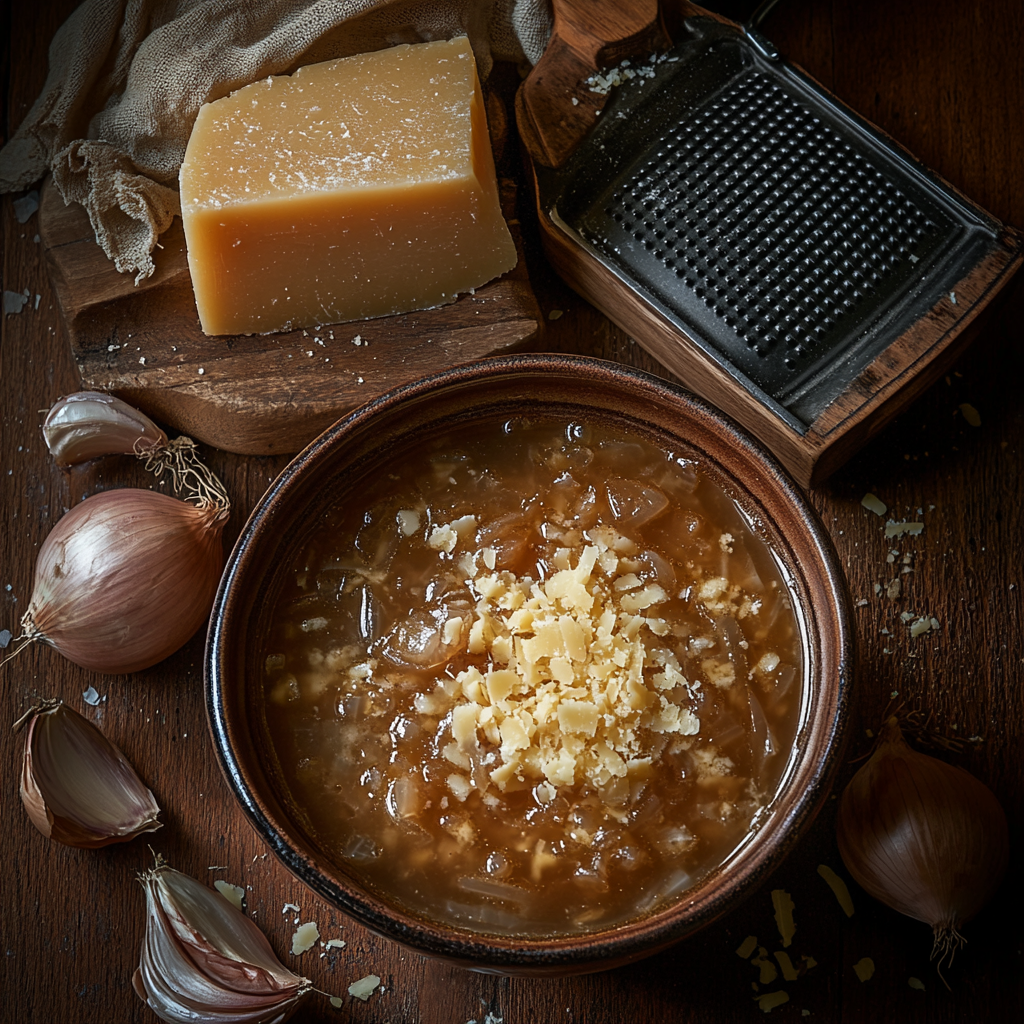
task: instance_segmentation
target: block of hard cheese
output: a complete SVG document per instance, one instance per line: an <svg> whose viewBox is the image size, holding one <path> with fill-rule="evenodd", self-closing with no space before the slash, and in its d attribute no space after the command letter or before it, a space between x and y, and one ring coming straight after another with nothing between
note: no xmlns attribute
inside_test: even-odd
<svg viewBox="0 0 1024 1024"><path fill-rule="evenodd" d="M405 46L299 68L293 75L267 78L201 107L180 170L181 202L188 258L202 328L206 335L264 333L399 313L442 305L514 267L516 250L501 213L486 120L473 54L466 37Z"/></svg>

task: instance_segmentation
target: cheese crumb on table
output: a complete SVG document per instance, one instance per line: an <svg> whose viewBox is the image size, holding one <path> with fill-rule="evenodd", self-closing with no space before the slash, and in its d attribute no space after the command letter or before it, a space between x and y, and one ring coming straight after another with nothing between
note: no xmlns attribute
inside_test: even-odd
<svg viewBox="0 0 1024 1024"><path fill-rule="evenodd" d="M873 976L875 969L875 964L871 958L865 957L852 966L856 975L861 982L865 982Z"/></svg>
<svg viewBox="0 0 1024 1024"><path fill-rule="evenodd" d="M214 887L225 899L239 910L242 910L242 904L245 892L243 888L219 879L214 881Z"/></svg>
<svg viewBox="0 0 1024 1024"><path fill-rule="evenodd" d="M974 427L980 427L981 423L981 419L980 415L974 406L968 403L961 403L960 410L964 418L968 424Z"/></svg>
<svg viewBox="0 0 1024 1024"><path fill-rule="evenodd" d="M772 891L772 898L776 921L784 948L790 946L796 929L793 917L794 904L789 893L784 890L778 889Z"/></svg>
<svg viewBox="0 0 1024 1024"><path fill-rule="evenodd" d="M914 536L919 535L923 532L924 524L920 522L897 522L889 520L885 527L885 538L890 538L900 536L906 534Z"/></svg>
<svg viewBox="0 0 1024 1024"><path fill-rule="evenodd" d="M365 1002L380 984L380 977L374 974L371 974L353 983L348 987L348 991L351 996Z"/></svg>
<svg viewBox="0 0 1024 1024"><path fill-rule="evenodd" d="M798 980L799 976L798 970L794 967L788 954L783 951L775 951L774 956L779 965L784 981L794 981Z"/></svg>
<svg viewBox="0 0 1024 1024"><path fill-rule="evenodd" d="M886 504L880 500L877 496L870 492L867 492L862 499L861 503L865 508L879 516L885 515L887 509Z"/></svg>
<svg viewBox="0 0 1024 1024"><path fill-rule="evenodd" d="M832 890L847 917L851 917L854 913L854 906L847 886L844 880L825 864L818 864L817 872Z"/></svg>
<svg viewBox="0 0 1024 1024"><path fill-rule="evenodd" d="M771 961L767 959L767 950L763 947L759 948L758 956L752 959L751 963L759 968L759 984L763 985L770 984L776 980L778 976L778 971L775 965Z"/></svg>
<svg viewBox="0 0 1024 1024"><path fill-rule="evenodd" d="M292 937L292 941L291 952L296 955L304 953L314 946L319 938L319 931L315 922L307 922L299 926L294 933Z"/></svg>
<svg viewBox="0 0 1024 1024"><path fill-rule="evenodd" d="M789 1001L789 995L785 991L782 990L771 993L767 993L761 996L755 997L761 1010L766 1013L779 1006Z"/></svg>

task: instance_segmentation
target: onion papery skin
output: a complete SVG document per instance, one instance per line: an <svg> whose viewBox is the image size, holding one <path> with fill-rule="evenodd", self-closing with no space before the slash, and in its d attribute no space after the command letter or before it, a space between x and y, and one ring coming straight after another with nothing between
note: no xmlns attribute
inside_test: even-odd
<svg viewBox="0 0 1024 1024"><path fill-rule="evenodd" d="M182 647L208 618L223 566L222 532L227 513L217 506L199 507L155 491L127 488L92 495L67 513L47 536L37 558L31 603L21 622L26 637L43 641L80 666L103 673L131 673L154 665Z"/></svg>
<svg viewBox="0 0 1024 1024"><path fill-rule="evenodd" d="M160 809L153 795L118 748L106 738L95 725L64 704L48 701L32 716L27 729L20 791L21 799L32 822L45 837L73 847L91 849L127 841L163 826L157 819Z"/></svg>
<svg viewBox="0 0 1024 1024"><path fill-rule="evenodd" d="M977 914L996 892L1008 865L1009 846L1006 816L992 792L979 780L966 771L914 750L906 744L894 718L884 725L875 753L850 782L839 803L837 835L841 857L853 877L870 895L903 914L931 925L939 942Z"/></svg>
<svg viewBox="0 0 1024 1024"><path fill-rule="evenodd" d="M178 1024L278 1024L292 1015L311 989L311 983L282 966L259 927L224 898L192 878L158 861L156 868L140 877L146 894L147 925L140 961L131 981L136 993L161 1020Z"/></svg>

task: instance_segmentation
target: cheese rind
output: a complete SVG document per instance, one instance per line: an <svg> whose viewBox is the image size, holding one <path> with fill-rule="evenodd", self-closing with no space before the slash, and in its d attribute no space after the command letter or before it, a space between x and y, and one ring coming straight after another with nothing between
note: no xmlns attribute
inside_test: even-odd
<svg viewBox="0 0 1024 1024"><path fill-rule="evenodd" d="M265 333L438 307L514 267L516 249L502 217L481 92L468 39L406 45L301 68L291 76L268 77L200 108L180 172L182 215L198 312L205 334Z"/></svg>

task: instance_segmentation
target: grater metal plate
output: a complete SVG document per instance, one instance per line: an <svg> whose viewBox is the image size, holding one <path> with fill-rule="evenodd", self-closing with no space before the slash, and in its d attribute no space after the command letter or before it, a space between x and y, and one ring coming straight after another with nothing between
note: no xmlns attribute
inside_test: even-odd
<svg viewBox="0 0 1024 1024"><path fill-rule="evenodd" d="M708 18L688 21L691 36L656 64L654 79L639 77L616 91L590 141L561 171L561 199L552 217L683 330L734 377L797 429L805 428L890 341L934 305L993 244L999 225L980 222L976 211L792 67L765 59L741 34Z"/></svg>

